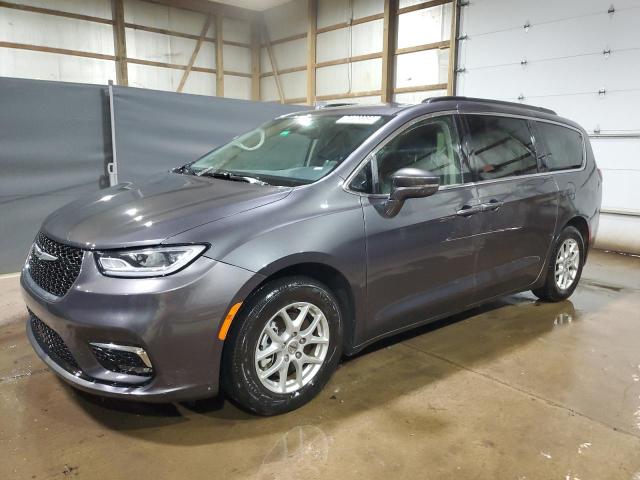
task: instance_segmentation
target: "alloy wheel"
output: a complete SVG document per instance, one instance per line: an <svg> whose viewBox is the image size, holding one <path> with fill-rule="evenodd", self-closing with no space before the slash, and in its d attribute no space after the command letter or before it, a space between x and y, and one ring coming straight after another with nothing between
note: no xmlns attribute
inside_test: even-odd
<svg viewBox="0 0 640 480"><path fill-rule="evenodd" d="M561 245L556 256L555 269L555 281L559 289L566 290L572 286L577 276L580 262L580 249L577 241L572 238L567 238Z"/></svg>
<svg viewBox="0 0 640 480"><path fill-rule="evenodd" d="M324 361L328 351L330 335L328 322L323 312L316 306L307 302L295 302L279 310L266 324L259 336L254 355L256 372L261 383L272 392L284 394L296 392L305 386L316 376Z"/></svg>

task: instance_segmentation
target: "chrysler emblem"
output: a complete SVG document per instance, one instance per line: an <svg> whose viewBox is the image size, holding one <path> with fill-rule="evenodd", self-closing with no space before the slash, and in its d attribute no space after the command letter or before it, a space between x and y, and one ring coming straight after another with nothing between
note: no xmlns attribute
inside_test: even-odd
<svg viewBox="0 0 640 480"><path fill-rule="evenodd" d="M44 251L35 243L34 244L33 252L38 259L42 261L54 261L58 260L58 257L56 257Z"/></svg>

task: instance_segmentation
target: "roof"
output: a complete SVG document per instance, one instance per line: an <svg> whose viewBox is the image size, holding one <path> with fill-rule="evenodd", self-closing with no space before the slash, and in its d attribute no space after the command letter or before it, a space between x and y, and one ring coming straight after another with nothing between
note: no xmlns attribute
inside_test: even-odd
<svg viewBox="0 0 640 480"><path fill-rule="evenodd" d="M492 99L486 99L473 97L457 96L441 96L435 97L428 98L422 101L423 105L424 103L431 104L445 101L470 102L496 106L503 106L531 110L552 115L557 115L555 111L546 108L534 106L526 104Z"/></svg>

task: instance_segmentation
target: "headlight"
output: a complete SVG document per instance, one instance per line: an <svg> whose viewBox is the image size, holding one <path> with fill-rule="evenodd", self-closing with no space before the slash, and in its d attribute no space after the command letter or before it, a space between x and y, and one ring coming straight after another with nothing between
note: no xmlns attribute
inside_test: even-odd
<svg viewBox="0 0 640 480"><path fill-rule="evenodd" d="M103 275L118 277L155 277L169 275L176 272L189 264L205 251L207 247L203 245L179 245L177 246L163 246L139 249L101 251L95 252L98 265Z"/></svg>

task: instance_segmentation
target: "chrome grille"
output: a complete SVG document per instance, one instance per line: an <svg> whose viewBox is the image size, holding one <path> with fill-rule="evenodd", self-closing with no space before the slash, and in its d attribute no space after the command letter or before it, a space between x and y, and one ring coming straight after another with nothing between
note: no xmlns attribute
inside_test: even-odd
<svg viewBox="0 0 640 480"><path fill-rule="evenodd" d="M56 296L64 296L75 281L80 271L82 261L83 253L81 249L62 244L52 240L40 232L36 238L35 243L43 252L57 258L54 260L41 260L32 250L29 255L28 262L28 268L31 277L36 284L49 293Z"/></svg>

